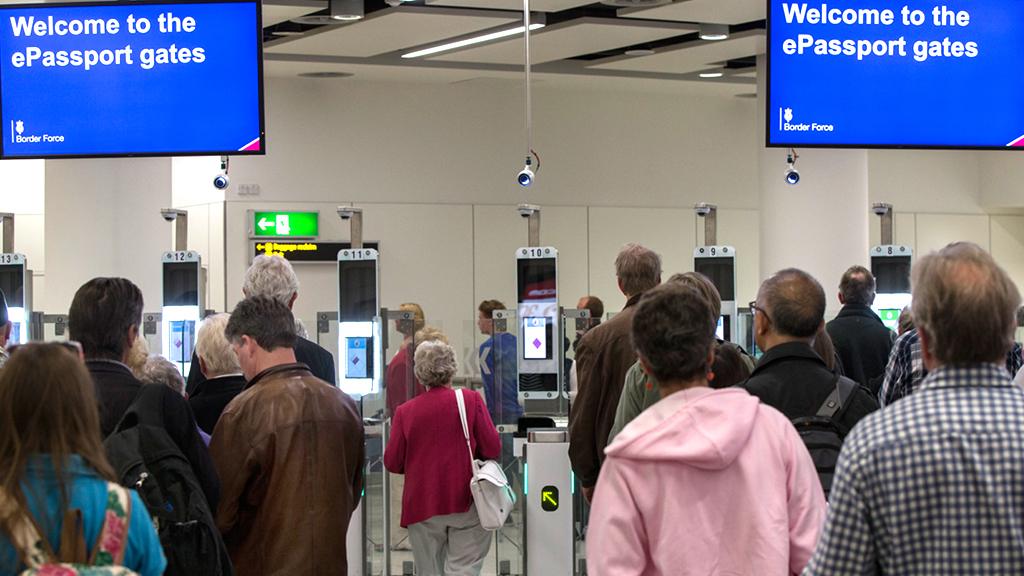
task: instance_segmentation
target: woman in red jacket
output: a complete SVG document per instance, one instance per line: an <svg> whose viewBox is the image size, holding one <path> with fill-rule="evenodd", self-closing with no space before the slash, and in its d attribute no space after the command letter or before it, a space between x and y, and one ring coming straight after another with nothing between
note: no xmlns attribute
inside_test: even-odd
<svg viewBox="0 0 1024 576"><path fill-rule="evenodd" d="M418 576L473 576L479 574L490 546L491 534L481 527L469 488L472 473L455 394L450 383L458 368L453 348L444 342L424 342L417 347L414 358L415 376L427 388L427 392L399 406L393 417L391 436L383 459L388 471L406 476L402 502L402 526L408 529ZM464 392L468 426L474 459L487 460L499 457L501 449L500 439L479 394Z"/></svg>

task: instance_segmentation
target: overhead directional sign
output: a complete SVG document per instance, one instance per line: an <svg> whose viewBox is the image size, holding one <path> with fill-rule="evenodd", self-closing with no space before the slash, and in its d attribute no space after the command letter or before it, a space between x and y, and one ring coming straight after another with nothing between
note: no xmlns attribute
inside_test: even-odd
<svg viewBox="0 0 1024 576"><path fill-rule="evenodd" d="M351 248L351 244L347 242L274 241L268 240L266 241L252 241L252 256L264 255L273 256L280 256L292 262L303 262L336 263L339 250ZM379 242L364 242L364 248L379 249Z"/></svg>
<svg viewBox="0 0 1024 576"><path fill-rule="evenodd" d="M559 506L559 491L556 486L548 485L541 490L541 506L544 511L553 512L558 510Z"/></svg>
<svg viewBox="0 0 1024 576"><path fill-rule="evenodd" d="M270 211L252 211L251 237L256 238L276 237L281 238L316 238L318 234L319 212Z"/></svg>

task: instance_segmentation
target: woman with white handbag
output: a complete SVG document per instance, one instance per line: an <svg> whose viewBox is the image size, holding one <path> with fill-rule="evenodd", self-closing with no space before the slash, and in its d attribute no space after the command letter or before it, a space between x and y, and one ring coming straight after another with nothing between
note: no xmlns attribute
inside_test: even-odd
<svg viewBox="0 0 1024 576"><path fill-rule="evenodd" d="M479 574L490 547L492 535L482 526L470 485L478 475L475 460L490 460L500 456L501 446L497 431L479 394L459 391L464 409L465 430L460 412L460 400L450 384L458 368L453 348L444 342L424 342L417 347L414 357L414 376L428 389L425 393L399 406L392 418L391 434L384 456L385 467L391 472L405 475L406 479L402 501L402 526L408 529L418 576L475 576Z"/></svg>

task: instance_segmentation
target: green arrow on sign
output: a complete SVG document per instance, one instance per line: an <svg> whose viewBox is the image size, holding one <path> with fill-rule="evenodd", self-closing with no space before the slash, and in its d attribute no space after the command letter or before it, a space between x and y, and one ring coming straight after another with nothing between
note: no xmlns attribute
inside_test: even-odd
<svg viewBox="0 0 1024 576"><path fill-rule="evenodd" d="M314 238L318 236L319 212L293 212L289 211L279 212L262 211L264 212L253 212L253 219L252 223L253 237L291 237Z"/></svg>

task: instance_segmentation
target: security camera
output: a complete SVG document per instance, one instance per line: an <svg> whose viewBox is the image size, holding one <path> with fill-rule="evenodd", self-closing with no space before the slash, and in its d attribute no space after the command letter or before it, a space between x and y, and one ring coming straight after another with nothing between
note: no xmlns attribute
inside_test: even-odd
<svg viewBox="0 0 1024 576"><path fill-rule="evenodd" d="M892 209L892 205L887 203L874 203L872 206L872 210L876 215L880 217L886 215Z"/></svg>
<svg viewBox="0 0 1024 576"><path fill-rule="evenodd" d="M361 209L349 206L339 206L337 209L337 213L339 217L343 220L348 220L352 218L354 214L361 212Z"/></svg>
<svg viewBox="0 0 1024 576"><path fill-rule="evenodd" d="M800 174L798 170L797 171L791 163L788 168L785 172L785 180L787 184L795 186L800 182Z"/></svg>
<svg viewBox="0 0 1024 576"><path fill-rule="evenodd" d="M528 204L520 204L517 209L520 216L524 218L527 218L531 216L540 211L540 207L536 205Z"/></svg>
<svg viewBox="0 0 1024 576"><path fill-rule="evenodd" d="M520 186L526 188L531 186L534 180L535 175L528 165L523 168L523 170L519 172L517 176L517 180Z"/></svg>
<svg viewBox="0 0 1024 576"><path fill-rule="evenodd" d="M173 209L166 208L160 210L161 215L164 220L168 222L174 222L182 211Z"/></svg>
<svg viewBox="0 0 1024 576"><path fill-rule="evenodd" d="M213 185L216 189L221 190L228 188L229 184L229 178L227 174L219 174L214 177L213 181Z"/></svg>
<svg viewBox="0 0 1024 576"><path fill-rule="evenodd" d="M718 207L711 204L701 202L695 205L694 208L697 215L701 217L704 217L708 215Z"/></svg>

